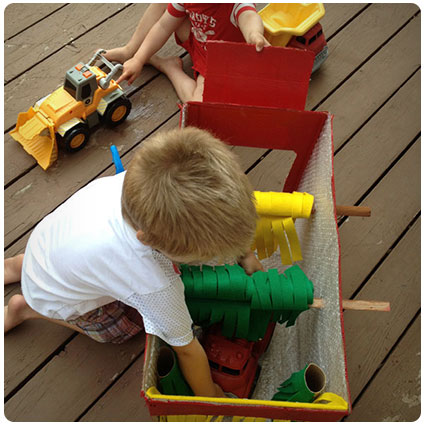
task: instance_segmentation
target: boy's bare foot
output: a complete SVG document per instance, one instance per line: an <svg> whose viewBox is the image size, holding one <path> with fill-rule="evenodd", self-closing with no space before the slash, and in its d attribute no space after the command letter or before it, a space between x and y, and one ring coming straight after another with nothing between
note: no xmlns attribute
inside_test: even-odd
<svg viewBox="0 0 425 425"><path fill-rule="evenodd" d="M19 282L21 279L22 261L23 263L24 254L20 254L18 255L4 260L4 284L6 285L12 283Z"/></svg>
<svg viewBox="0 0 425 425"><path fill-rule="evenodd" d="M8 306L4 307L4 331L5 333L22 323L24 321L30 318L33 311L28 305L22 295L18 294L11 297L9 301Z"/></svg>
<svg viewBox="0 0 425 425"><path fill-rule="evenodd" d="M133 55L129 51L126 46L122 47L116 48L109 50L108 49L104 55L109 61L113 62L117 62L122 64L132 57Z"/></svg>
<svg viewBox="0 0 425 425"><path fill-rule="evenodd" d="M182 62L181 58L175 56L167 57L160 57L156 55L153 55L148 62L150 64L160 71L167 75L171 72L177 70L182 70L183 66L183 62Z"/></svg>

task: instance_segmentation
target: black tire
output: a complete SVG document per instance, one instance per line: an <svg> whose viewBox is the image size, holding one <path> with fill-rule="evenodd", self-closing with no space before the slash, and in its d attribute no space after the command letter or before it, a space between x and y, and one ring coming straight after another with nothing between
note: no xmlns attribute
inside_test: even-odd
<svg viewBox="0 0 425 425"><path fill-rule="evenodd" d="M80 150L87 144L89 139L90 133L88 126L84 124L79 124L72 128L65 133L63 137L61 136L58 137L58 142L61 147L65 150L72 153Z"/></svg>
<svg viewBox="0 0 425 425"><path fill-rule="evenodd" d="M123 95L108 106L103 116L103 120L104 124L110 127L114 127L122 123L126 119L129 114L131 110L131 103L127 97Z"/></svg>

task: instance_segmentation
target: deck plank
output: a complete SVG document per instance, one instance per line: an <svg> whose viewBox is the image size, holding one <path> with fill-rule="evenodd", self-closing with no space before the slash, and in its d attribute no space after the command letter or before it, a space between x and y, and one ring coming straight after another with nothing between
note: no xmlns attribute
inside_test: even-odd
<svg viewBox="0 0 425 425"><path fill-rule="evenodd" d="M346 420L350 422L368 421L373 422L413 422L419 419L421 412L421 375L419 359L421 355L421 316L419 315L409 329L371 383L355 407L352 414Z"/></svg>
<svg viewBox="0 0 425 425"><path fill-rule="evenodd" d="M141 379L143 371L143 356L141 356L104 396L79 420L82 422L148 422L153 421L149 413L144 400L140 395L141 383Z"/></svg>
<svg viewBox="0 0 425 425"><path fill-rule="evenodd" d="M75 421L114 381L133 360L143 352L145 339L144 333L135 337L123 344L101 344L82 335L75 337L60 354L56 356L9 400L5 404L5 416L11 421L38 421L42 422L55 421Z"/></svg>
<svg viewBox="0 0 425 425"><path fill-rule="evenodd" d="M361 282L365 280L369 273L396 241L409 224L420 211L421 206L420 199L420 140L418 140L364 200L361 204L371 207L373 212L370 218L357 218L353 217L344 223L340 230L342 291L344 298L350 298Z"/></svg>
<svg viewBox="0 0 425 425"><path fill-rule="evenodd" d="M320 110L329 110L336 115L334 122L334 135L336 150L342 142L347 140L381 105L388 98L420 67L421 54L420 36L420 17L415 17L365 64L342 86L320 106ZM369 95L373 87L373 96Z"/></svg>
<svg viewBox="0 0 425 425"><path fill-rule="evenodd" d="M420 220L417 221L379 267L367 283L356 296L355 299L374 300L384 300L391 303L391 312L366 312L344 311L344 321L349 380L352 400L355 401L374 373L380 366L388 353L420 309ZM389 284L389 282L397 282L397 284ZM419 339L420 334L416 334ZM417 359L412 359L412 363Z"/></svg>
<svg viewBox="0 0 425 425"><path fill-rule="evenodd" d="M74 42L72 46L66 46L58 52L37 65L20 77L5 86L5 101L8 105L5 109L5 130L14 126L19 112L26 111L34 102L50 93L63 82L65 71L72 66L79 62L88 60L93 55L93 51L100 47L105 48L124 44L131 35L130 26L136 25L147 4L137 4L129 7ZM20 145L7 134L5 138L4 154L8 159L8 166L5 170L4 182L6 185L35 166L37 162L24 151ZM146 66L143 73L130 87L123 83L124 91L130 96L147 82L159 75L159 72L150 66ZM182 54L183 49L175 44L174 40L170 39L160 51L163 56ZM124 28L126 29L117 33L117 34L109 28ZM93 46L93 40L103 40L101 45ZM57 63L61 64L61 74L57 73ZM28 93L31 93L31 99L28 98ZM34 81L40 83L34 86Z"/></svg>
<svg viewBox="0 0 425 425"><path fill-rule="evenodd" d="M334 147L337 151L369 118L405 81L417 68L419 53L419 48L415 49L420 31L418 25L420 21L416 18L410 23L362 67L337 91L320 107L335 115L334 124ZM249 174L251 181L258 190L265 190L278 191L282 190L284 177L280 173L282 163L286 165L287 153L283 151L275 150L259 163ZM415 122L413 135L415 135L420 127L419 112L420 104L420 98L417 91L412 93L412 105L400 105L413 113L409 118L409 123ZM371 168L371 172L378 170L383 172L385 168L380 169L369 162L361 165L365 169ZM345 193L347 189L342 190L337 186L337 202L344 204L348 202L344 199L340 200L338 196L341 192ZM373 100L366 100L371 89L370 82L374 88ZM392 116L388 117L392 123L391 127L400 122ZM365 140L365 144L369 143L370 147L379 148L379 144L373 144ZM403 132L403 140L405 139L404 128L399 126L399 131ZM416 79L416 86L412 90L417 89L421 82ZM376 72L390 69L395 72ZM355 203L358 199L351 198L350 202ZM336 179L342 180L335 171ZM373 123L368 127L373 132ZM376 84L381 88L375 91ZM407 132L411 135L411 127ZM309 94L315 89L311 88ZM245 152L240 149L238 153ZM381 67L383 62L386 67ZM353 181L353 186L358 183ZM347 175L342 178L346 179Z"/></svg>
<svg viewBox="0 0 425 425"><path fill-rule="evenodd" d="M49 358L76 333L71 329L55 325L47 321L38 320L26 322L9 332L6 337L6 342L4 346L4 396L9 397L12 392L29 376L42 366L43 363ZM22 292L16 284L14 290L5 297L5 305L11 296Z"/></svg>
<svg viewBox="0 0 425 425"><path fill-rule="evenodd" d="M67 4L61 3L40 3L35 7L28 6L28 3L11 3L4 9L4 39L7 40L20 32L33 25L47 16L64 7Z"/></svg>
<svg viewBox="0 0 425 425"><path fill-rule="evenodd" d="M419 10L415 4L394 4L389 7L385 4L373 3L369 8L338 33L338 38L329 40L329 57L311 80L307 102L312 108L321 102L325 94L334 89L346 79L353 71L359 67L386 42L398 32Z"/></svg>
<svg viewBox="0 0 425 425"><path fill-rule="evenodd" d="M354 69L360 66L385 42L410 20L418 10L416 6L409 7L391 8L391 13L383 13L382 5L374 4L362 13L353 21L347 25L342 25L342 29L328 42L329 58L312 77L310 82L305 110L315 110L320 104L319 110L328 110L332 113L336 113L331 103L322 108L322 104L330 94L350 76ZM263 155L267 150L263 149L238 147L234 151L240 156L242 165L246 169ZM407 52L403 50L401 54L407 55L413 40L413 46L418 46L419 34L415 33L416 38L407 42ZM394 65L403 68L403 61L397 61L397 56L390 56L390 62L394 61ZM268 163L278 163L285 158L275 158L268 158ZM343 113L338 119L346 118L349 125L351 117ZM356 40L356 49L353 49L353 36ZM281 190L280 182L278 188L269 190ZM352 13L358 12L358 10L352 10ZM368 31L362 31L363 26ZM343 18L336 14L336 18ZM402 40L407 36L403 35ZM410 69L408 64L406 69ZM365 78L366 85L368 80ZM386 51L391 52L388 48ZM350 93L349 98L353 95Z"/></svg>
<svg viewBox="0 0 425 425"><path fill-rule="evenodd" d="M52 15L32 26L9 40L5 43L4 54L5 65L4 70L4 77L7 82L26 71L35 64L43 60L68 44L72 44L77 39L125 7L125 3L103 3L97 4L93 3L81 4L69 4Z"/></svg>
<svg viewBox="0 0 425 425"><path fill-rule="evenodd" d="M119 150L128 150L140 141L178 111L176 94L170 88L170 82L165 76L161 75L141 91L137 92L132 98L133 108L126 122L113 130L100 128L92 134L89 144L82 150L74 154L63 154L52 167L45 171L38 167L33 169L5 190L5 246L11 244L57 206L111 164L110 144L114 142ZM46 197L41 207L39 200L39 196L42 192Z"/></svg>
<svg viewBox="0 0 425 425"><path fill-rule="evenodd" d="M415 138L420 133L420 116L421 112L420 89L420 72L418 72L373 116L337 154L334 168L336 199L337 203L347 205L357 202L369 187L371 182L376 181L380 176ZM379 156L374 154L380 150ZM385 149L380 149L384 145ZM401 121L404 125L400 126Z"/></svg>

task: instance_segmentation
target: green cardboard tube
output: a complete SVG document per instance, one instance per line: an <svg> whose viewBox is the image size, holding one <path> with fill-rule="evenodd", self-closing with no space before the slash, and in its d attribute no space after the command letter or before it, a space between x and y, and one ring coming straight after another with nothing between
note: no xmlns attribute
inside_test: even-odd
<svg viewBox="0 0 425 425"><path fill-rule="evenodd" d="M283 382L280 386L277 393L273 396L272 400L302 402L312 403L317 396L323 392L326 384L326 378L322 369L317 365L311 362L298 372L294 372L289 379Z"/></svg>
<svg viewBox="0 0 425 425"><path fill-rule="evenodd" d="M157 371L159 382L159 386L162 393L168 395L182 395L193 396L194 394L190 387L185 380L178 364L177 356L170 346L160 346L157 364Z"/></svg>

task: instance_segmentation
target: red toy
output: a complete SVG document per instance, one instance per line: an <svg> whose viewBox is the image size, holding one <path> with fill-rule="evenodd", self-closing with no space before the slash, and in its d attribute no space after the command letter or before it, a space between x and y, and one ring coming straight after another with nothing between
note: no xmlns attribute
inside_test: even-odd
<svg viewBox="0 0 425 425"><path fill-rule="evenodd" d="M257 342L249 342L245 339L235 338L230 339L222 336L219 326L212 326L204 337L202 342L208 358L211 370L213 380L222 388L224 392L231 393L240 398L249 398L252 394L255 384L260 372L260 367L258 363L261 356L267 349L273 333L275 323L270 323L263 339Z"/></svg>
<svg viewBox="0 0 425 425"><path fill-rule="evenodd" d="M301 49L306 49L314 52L315 56L314 64L312 70L312 72L316 71L320 66L324 62L328 55L328 48L323 31L321 24L319 22L314 26L302 36L293 36L288 43L286 47L291 47Z"/></svg>

